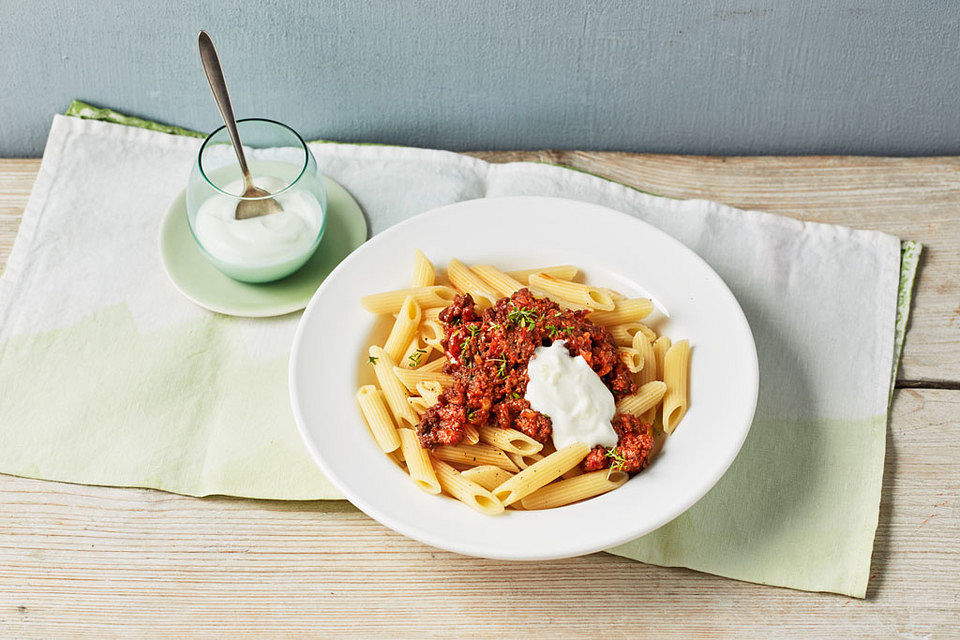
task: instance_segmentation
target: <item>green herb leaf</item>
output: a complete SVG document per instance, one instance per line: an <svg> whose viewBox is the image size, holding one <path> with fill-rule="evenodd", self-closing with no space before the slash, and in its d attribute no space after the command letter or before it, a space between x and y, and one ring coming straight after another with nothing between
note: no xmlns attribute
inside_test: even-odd
<svg viewBox="0 0 960 640"><path fill-rule="evenodd" d="M374 365L378 362L378 358L373 356L369 356L367 362L368 364L372 364Z"/></svg>
<svg viewBox="0 0 960 640"><path fill-rule="evenodd" d="M605 457L613 459L610 469L616 471L623 469L627 462L623 455L615 448L610 448L605 451Z"/></svg>

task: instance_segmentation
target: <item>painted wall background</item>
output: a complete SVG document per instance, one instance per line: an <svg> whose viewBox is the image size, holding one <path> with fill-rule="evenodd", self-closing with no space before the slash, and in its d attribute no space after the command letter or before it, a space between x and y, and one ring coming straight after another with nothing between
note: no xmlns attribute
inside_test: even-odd
<svg viewBox="0 0 960 640"><path fill-rule="evenodd" d="M196 54L195 35L200 27L210 31L220 51L238 116L265 116L287 122L309 137L459 149L572 148L711 154L837 153L910 155L960 153L960 3L945 0L804 2L800 0L758 0L750 2L583 0L531 1L394 1L324 0L318 2L261 0L203 3L181 0L159 2L0 0L0 156L40 156L52 114L63 111L72 98L206 131L220 124Z"/></svg>

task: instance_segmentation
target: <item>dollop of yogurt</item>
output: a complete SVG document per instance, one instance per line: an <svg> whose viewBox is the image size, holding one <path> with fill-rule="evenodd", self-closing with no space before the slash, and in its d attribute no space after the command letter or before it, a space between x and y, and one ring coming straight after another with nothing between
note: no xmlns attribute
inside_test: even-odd
<svg viewBox="0 0 960 640"><path fill-rule="evenodd" d="M220 193L213 195L198 208L194 224L197 239L207 252L215 258L227 263L249 266L281 262L295 258L310 250L320 231L323 221L323 208L311 191L292 189L274 197L284 210L279 213L241 220L235 220L237 200ZM272 176L254 175L253 182L258 187L272 193L282 190L286 183ZM224 187L225 192L239 194L243 192L243 183L239 180Z"/></svg>
<svg viewBox="0 0 960 640"><path fill-rule="evenodd" d="M616 446L619 438L610 423L616 410L614 397L598 375L594 372L582 356L571 357L565 346L565 341L557 340L548 347L537 347L527 366L529 378L525 396L533 409L550 417L553 429L552 436L555 447L559 449L575 442L581 442L593 446L598 444L608 448Z"/></svg>

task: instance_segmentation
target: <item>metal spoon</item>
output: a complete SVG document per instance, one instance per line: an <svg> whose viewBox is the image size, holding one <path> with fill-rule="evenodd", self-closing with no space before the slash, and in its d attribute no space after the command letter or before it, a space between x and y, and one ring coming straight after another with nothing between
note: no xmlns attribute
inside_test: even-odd
<svg viewBox="0 0 960 640"><path fill-rule="evenodd" d="M207 78L236 153L242 173L244 187L243 198L260 198L252 200L242 200L238 203L235 214L235 219L240 220L282 212L282 207L268 192L255 186L252 181L239 136L236 123L221 66L213 43L207 32L200 30L198 37L198 42L201 61Z"/></svg>

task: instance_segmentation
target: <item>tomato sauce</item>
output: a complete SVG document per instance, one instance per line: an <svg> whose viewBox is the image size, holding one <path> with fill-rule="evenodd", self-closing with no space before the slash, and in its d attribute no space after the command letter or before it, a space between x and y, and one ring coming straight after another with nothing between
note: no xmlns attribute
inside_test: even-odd
<svg viewBox="0 0 960 640"><path fill-rule="evenodd" d="M555 340L563 340L571 356L581 355L617 400L636 391L636 383L619 356L618 348L606 329L587 320L587 312L566 310L547 298L535 298L528 289L522 289L511 296L502 298L492 307L480 313L469 294L460 295L438 315L444 329L443 345L448 362L443 371L454 376L454 384L443 391L435 405L427 410L416 429L422 445L428 448L461 443L467 425L490 425L516 429L545 444L553 432L550 418L532 409L524 397L528 381L527 364L537 347L550 345ZM650 427L632 415L616 414L612 422L619 439L617 447L609 451L598 445L583 463L584 470L596 470L610 466L630 472L640 471L647 464L653 444Z"/></svg>

